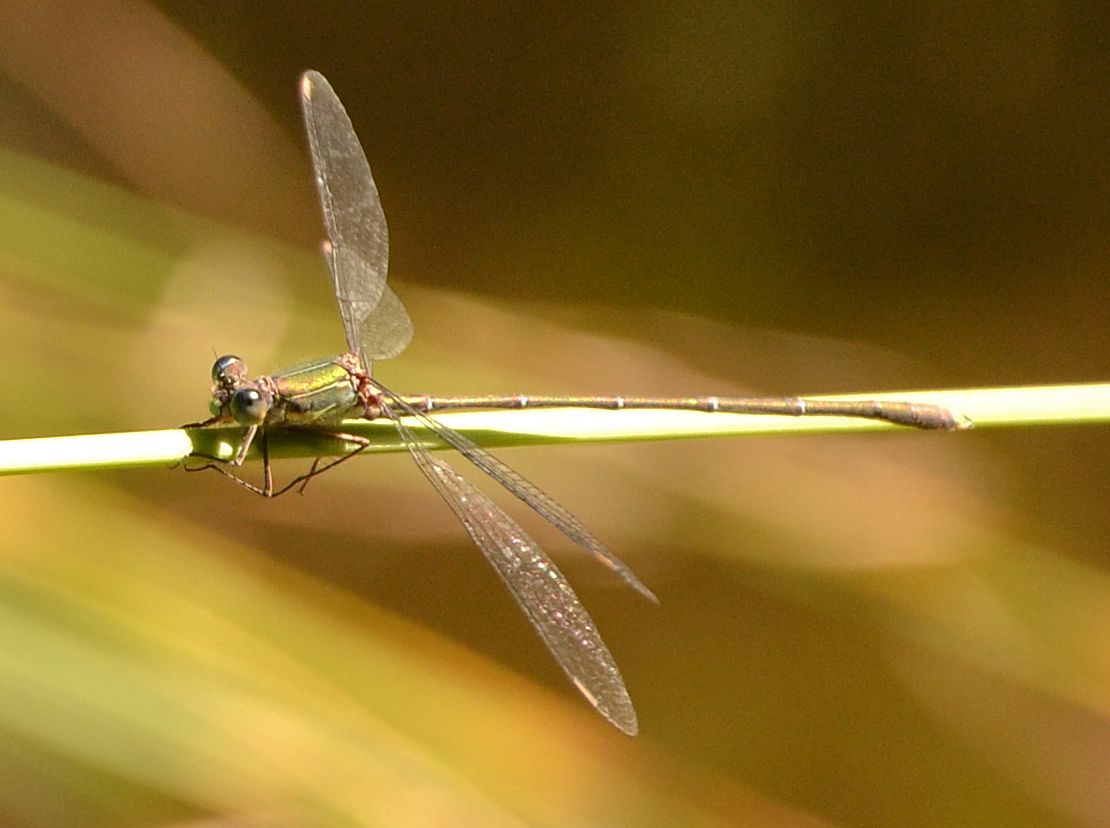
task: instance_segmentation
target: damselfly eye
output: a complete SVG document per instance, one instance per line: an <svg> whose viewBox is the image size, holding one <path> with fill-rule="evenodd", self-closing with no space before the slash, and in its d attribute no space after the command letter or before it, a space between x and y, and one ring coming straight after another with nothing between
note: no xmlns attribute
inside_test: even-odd
<svg viewBox="0 0 1110 828"><path fill-rule="evenodd" d="M226 355L218 358L213 365L212 372L212 379L217 384L234 386L246 379L247 369L242 359L234 355Z"/></svg>
<svg viewBox="0 0 1110 828"><path fill-rule="evenodd" d="M269 401L261 392L254 388L241 388L232 395L230 401L230 410L236 421L244 426L258 425L263 422L270 407Z"/></svg>

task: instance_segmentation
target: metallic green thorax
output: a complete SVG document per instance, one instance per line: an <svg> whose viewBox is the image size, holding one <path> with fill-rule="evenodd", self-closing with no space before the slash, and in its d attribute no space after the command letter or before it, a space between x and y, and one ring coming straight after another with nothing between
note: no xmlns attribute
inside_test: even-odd
<svg viewBox="0 0 1110 828"><path fill-rule="evenodd" d="M356 378L347 367L332 360L298 366L271 377L276 394L266 419L268 423L309 424L338 421L348 417L364 416L365 407L359 398Z"/></svg>

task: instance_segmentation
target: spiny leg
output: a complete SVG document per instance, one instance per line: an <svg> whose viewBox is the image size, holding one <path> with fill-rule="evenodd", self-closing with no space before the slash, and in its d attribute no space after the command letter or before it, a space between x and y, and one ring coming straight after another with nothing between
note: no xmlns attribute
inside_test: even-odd
<svg viewBox="0 0 1110 828"><path fill-rule="evenodd" d="M273 497L273 484L272 469L269 456L267 431L262 429L260 435L263 465L263 489L265 497Z"/></svg>
<svg viewBox="0 0 1110 828"><path fill-rule="evenodd" d="M244 462L246 451L258 431L257 427L251 427L247 432L234 458L229 461L211 455L196 453L189 456L183 466L186 472L196 472L213 470L245 489L265 497L273 497L272 477L268 451L268 444L264 429L260 434L264 468L264 479L262 488L248 481L229 470L232 467L239 467ZM189 459L199 459L207 461L202 465L190 468L187 464ZM214 418L200 425L206 425L218 418Z"/></svg>
<svg viewBox="0 0 1110 828"><path fill-rule="evenodd" d="M229 468L237 465L234 460L228 461L208 455L193 455L194 458L210 461L200 466L191 468L185 465L185 471L193 472L213 470L247 490L268 498L277 497L295 488L302 493L308 481L359 454L373 444L368 439L352 434L340 432L327 432L330 436L357 447L348 454L321 465L321 458L315 458L309 471L294 478L279 489L274 489L271 463L268 450L268 442L265 429L258 436L260 440L263 464L263 483L261 487L233 473Z"/></svg>
<svg viewBox="0 0 1110 828"><path fill-rule="evenodd" d="M318 473L318 470L321 458L318 457L313 459L313 461L309 471L297 489L297 494L303 494L309 480Z"/></svg>
<svg viewBox="0 0 1110 828"><path fill-rule="evenodd" d="M240 477L228 470L228 463L214 458L209 458L217 461L215 462L210 462L200 466L191 468L187 466L184 467L186 472L197 472L209 470L213 470L217 472L238 485L257 494L268 497L273 495L268 495L264 489Z"/></svg>
<svg viewBox="0 0 1110 828"><path fill-rule="evenodd" d="M327 435L358 447L346 455L332 460L321 466L319 457L315 459L309 471L296 477L280 489L272 493L273 498L282 494L297 486L301 492L309 480L326 472L340 464L345 462L356 456L373 444L369 439L348 433L338 432L329 432Z"/></svg>
<svg viewBox="0 0 1110 828"><path fill-rule="evenodd" d="M241 441L240 446L231 464L238 467L244 463L247 453L255 437L260 431L259 425L251 425L247 429ZM263 440L265 437L265 430L261 429Z"/></svg>

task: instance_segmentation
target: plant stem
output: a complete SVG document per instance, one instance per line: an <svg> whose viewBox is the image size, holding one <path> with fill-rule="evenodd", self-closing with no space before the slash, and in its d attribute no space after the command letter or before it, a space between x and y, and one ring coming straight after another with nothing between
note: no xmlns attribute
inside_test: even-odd
<svg viewBox="0 0 1110 828"><path fill-rule="evenodd" d="M436 417L485 448L579 442L620 442L753 435L909 430L882 422L841 417L796 417L657 410L522 409L506 411L446 412ZM228 459L234 455L242 429L224 426L199 429L177 429L0 441L0 475L85 468L111 468L166 465L181 462L192 454ZM1067 425L1110 422L1110 383L1098 384L815 396L811 399L881 399L933 403L971 419L975 429L1006 426ZM314 457L349 453L350 445L323 432L274 429L269 433L269 450L272 457ZM404 450L389 420L343 422L341 430L372 439L370 452ZM419 424L411 423L412 431L422 434Z"/></svg>

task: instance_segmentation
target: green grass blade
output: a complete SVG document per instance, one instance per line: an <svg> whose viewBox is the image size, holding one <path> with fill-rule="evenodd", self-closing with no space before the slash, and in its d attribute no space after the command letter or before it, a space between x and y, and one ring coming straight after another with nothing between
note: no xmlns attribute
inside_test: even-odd
<svg viewBox="0 0 1110 828"><path fill-rule="evenodd" d="M506 411L446 412L436 417L486 448L564 443L642 441L754 435L857 432L902 429L884 422L842 417L797 417L649 410L526 409ZM84 468L112 468L174 464L194 453L227 459L234 455L242 431L238 428L179 429L0 441L0 475ZM820 397L827 399L890 399L938 404L971 420L975 428L1058 425L1110 422L1110 384L1073 385L860 394ZM351 445L322 433L275 430L270 437L270 452L273 457L315 457L347 453ZM342 430L374 441L369 451L397 451L403 448L389 421L355 421L344 422ZM413 430L420 434L419 424L413 423Z"/></svg>

